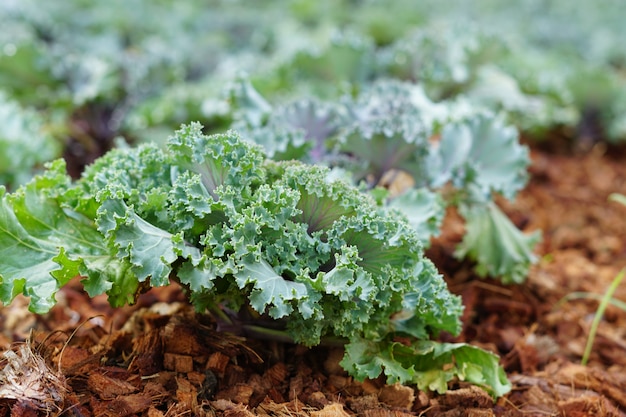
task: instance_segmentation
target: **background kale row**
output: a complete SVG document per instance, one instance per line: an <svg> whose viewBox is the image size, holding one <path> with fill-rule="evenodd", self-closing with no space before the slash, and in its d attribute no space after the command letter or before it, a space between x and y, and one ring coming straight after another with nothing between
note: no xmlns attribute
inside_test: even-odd
<svg viewBox="0 0 626 417"><path fill-rule="evenodd" d="M626 81L623 70L626 56L620 41L624 36L621 0L600 0L594 4L564 0L549 2L529 1L511 6L488 0L471 2L398 0L391 5L379 1L323 0L268 1L251 6L240 1L196 0L184 2L136 0L92 4L81 0L38 2L37 0L7 1L0 5L5 30L0 34L0 94L28 112L38 112L43 131L0 127L0 141L10 147L21 163L1 180L10 187L23 183L41 163L63 154L74 177L78 177L84 166L113 146L117 136L131 143L151 141L163 142L181 124L199 120L211 133L229 129L236 111L223 88L241 72L249 73L255 87L275 105L299 99L321 99L333 101L346 94L355 95L376 79L391 78L420 85L432 101L462 99L471 107L500 111L529 138L542 139L556 135L589 145L600 139L618 143L626 137ZM49 150L36 160L22 155L31 152L13 141L14 135L48 143Z"/></svg>

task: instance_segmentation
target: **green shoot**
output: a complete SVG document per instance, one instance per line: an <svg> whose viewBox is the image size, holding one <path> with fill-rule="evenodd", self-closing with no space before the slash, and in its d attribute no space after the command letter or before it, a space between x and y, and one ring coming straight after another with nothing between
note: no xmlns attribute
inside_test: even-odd
<svg viewBox="0 0 626 417"><path fill-rule="evenodd" d="M607 291L604 295L597 310L591 326L584 353L581 362L583 366L587 364L591 351L599 324L610 301L615 291L626 274L626 267L620 271L620 272L613 280Z"/></svg>
<svg viewBox="0 0 626 417"><path fill-rule="evenodd" d="M609 201L615 201L620 203L626 206L626 196L618 193L613 193L608 196Z"/></svg>
<svg viewBox="0 0 626 417"><path fill-rule="evenodd" d="M626 303L616 299L611 298L624 277L626 273L626 268L623 268L613 280L609 288L603 296L582 292L576 292L564 297L562 301L580 298L596 299L600 301L599 305L593 320L583 356L581 360L581 365L586 365L588 361L598 328L600 322L608 305L611 304L626 312ZM616 193L609 195L609 201L616 201L626 206L626 196Z"/></svg>
<svg viewBox="0 0 626 417"><path fill-rule="evenodd" d="M578 299L590 299L600 301L604 300L604 295L594 293L584 292L573 292L563 297L557 304L556 307L557 309L567 302ZM610 298L608 301L609 304L621 310L626 312L626 302L620 300L615 298Z"/></svg>

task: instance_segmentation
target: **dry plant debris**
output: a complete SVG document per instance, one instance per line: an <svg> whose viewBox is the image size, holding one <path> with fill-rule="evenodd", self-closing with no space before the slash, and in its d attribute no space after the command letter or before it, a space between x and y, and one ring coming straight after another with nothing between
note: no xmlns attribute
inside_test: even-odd
<svg viewBox="0 0 626 417"><path fill-rule="evenodd" d="M3 353L2 366L0 373L0 401L13 400L17 403L16 408L37 410L47 414L60 411L64 403L67 390L65 378L47 365L45 360L37 351L33 351L29 343L19 343L14 350L8 350Z"/></svg>

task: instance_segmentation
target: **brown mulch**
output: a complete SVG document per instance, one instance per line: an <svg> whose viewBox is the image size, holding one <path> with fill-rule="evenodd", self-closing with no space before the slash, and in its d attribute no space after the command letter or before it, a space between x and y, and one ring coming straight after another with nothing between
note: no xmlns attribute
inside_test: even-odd
<svg viewBox="0 0 626 417"><path fill-rule="evenodd" d="M626 193L626 152L597 145L584 153L533 147L530 184L513 203L500 202L513 221L525 230L543 230L543 241L536 250L540 259L524 285L507 286L475 277L468 262L455 262L452 253L463 232L463 222L451 211L442 234L427 252L447 278L452 291L464 297L464 331L456 340L469 342L497 352L514 387L510 393L494 402L484 391L461 382L453 383L445 395L421 392L409 386L386 386L382 380L356 382L339 368L342 349L321 347L309 349L284 343L253 340L217 332L211 318L195 313L185 302L182 291L174 285L145 293L135 306L112 310L102 296L89 300L76 281L59 293L59 303L46 317L29 314L23 297L0 310L0 350L13 352L12 357L22 363L15 372L28 379L21 392L46 391L44 396L26 402L0 384L0 417L47 415L86 416L358 416L375 417L415 415L435 416L626 416L626 313L611 305L600 324L588 366L579 365L599 301L587 297L559 302L574 291L603 294L626 263L626 208L606 199L611 192ZM626 301L626 285L621 285L613 297ZM7 367L8 359L1 359L0 367Z"/></svg>

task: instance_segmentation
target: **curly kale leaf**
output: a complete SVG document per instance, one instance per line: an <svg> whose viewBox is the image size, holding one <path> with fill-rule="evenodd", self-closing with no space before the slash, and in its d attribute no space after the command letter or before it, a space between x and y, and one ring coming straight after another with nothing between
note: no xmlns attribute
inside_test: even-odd
<svg viewBox="0 0 626 417"><path fill-rule="evenodd" d="M498 364L498 357L494 354L475 347L464 344L437 343L429 341L417 341L410 344L406 344L390 340L379 342L362 339L353 341L346 346L346 354L341 363L350 373L361 379L377 377L384 368L388 383L402 382L416 384L420 390L430 390L442 393L446 391L448 382L455 378L482 386L495 397L501 396L510 391L511 387L504 371Z"/></svg>
<svg viewBox="0 0 626 417"><path fill-rule="evenodd" d="M371 186L377 185L385 174L393 170L403 171L411 175L417 185L426 185L427 180L426 161L430 147L429 139L436 133L437 126L448 118L448 111L445 106L433 103L419 86L413 84L389 80L382 80L373 83L358 94L356 98L344 100L349 117L339 135L339 150L352 158L354 167L347 167L355 172L357 180L366 179Z"/></svg>
<svg viewBox="0 0 626 417"><path fill-rule="evenodd" d="M97 230L93 220L67 208L60 197L69 186L69 178L65 174L65 164L59 160L49 166L49 170L45 175L36 178L13 194L6 194L3 188L0 208L0 251L2 255L0 263L0 301L8 305L17 294L22 293L31 298L30 310L39 313L47 312L55 303L54 294L74 276L81 274L100 277L97 283L85 283L90 296L110 290L115 283L125 294L121 303L112 300L113 305L132 301L136 288L132 278L128 281L129 273L110 252L102 236Z"/></svg>
<svg viewBox="0 0 626 417"><path fill-rule="evenodd" d="M285 160L296 159L314 163L328 163L332 156L332 150L329 142L336 134L343 121L342 109L337 105L310 98L296 100L273 107L263 99L248 80L243 79L236 82L231 89L231 94L236 105L235 120L232 127L248 139L262 146L268 156L277 160Z"/></svg>
<svg viewBox="0 0 626 417"><path fill-rule="evenodd" d="M261 167L264 156L259 148L244 143L237 134L231 133L212 136L207 136L202 133L202 127L196 122L181 128L168 142L168 147L173 159L173 163L177 166L200 174L202 183L211 196L216 199L216 188L226 185L242 189L255 182L263 181L263 171Z"/></svg>

